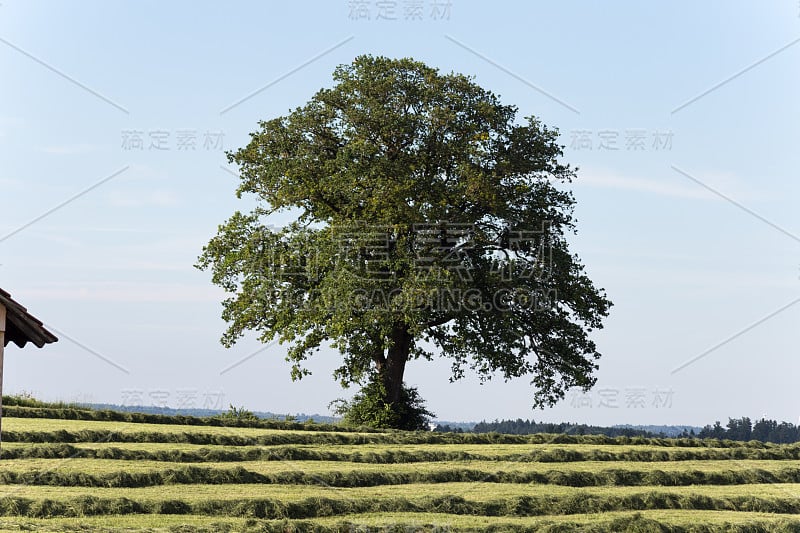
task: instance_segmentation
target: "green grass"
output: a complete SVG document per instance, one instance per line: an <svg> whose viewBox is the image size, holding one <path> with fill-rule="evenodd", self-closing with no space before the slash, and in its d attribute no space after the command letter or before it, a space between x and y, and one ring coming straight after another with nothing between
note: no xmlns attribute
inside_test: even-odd
<svg viewBox="0 0 800 533"><path fill-rule="evenodd" d="M151 433L192 433L214 435L258 436L265 435L314 435L318 434L329 435L335 434L372 436L377 433L364 433L339 431L313 432L298 430L266 429L262 428L183 425L127 422L71 420L67 419L20 418L8 417L3 419L3 432L40 432L71 431L75 432L92 431L100 432L105 431L124 434Z"/></svg>
<svg viewBox="0 0 800 533"><path fill-rule="evenodd" d="M800 531L800 446L706 440L637 439L548 435L520 436L338 431L333 428L220 427L199 419L183 424L168 424L169 420L114 422L115 414L104 414L102 420L75 420L100 416L65 410L54 419L42 418L58 409L21 407L24 418L5 417L3 453L0 462L0 531L307 531L594 531Z"/></svg>
<svg viewBox="0 0 800 533"><path fill-rule="evenodd" d="M144 501L172 500L195 502L211 499L232 500L267 498L289 501L298 501L312 498L375 499L455 497L480 502L494 501L498 499L528 496L539 496L547 498L626 496L651 492L662 494L681 495L701 494L710 497L722 498L743 497L768 498L794 498L800 507L800 484L771 483L767 484L660 487L619 486L605 487L578 487L482 482L456 482L432 484L412 484L370 487L334 487L295 485L236 484L214 485L173 485L137 488L119 488L61 487L21 485L0 485L0 498L13 497L61 500L84 496L96 496L106 498L126 498Z"/></svg>
<svg viewBox="0 0 800 533"><path fill-rule="evenodd" d="M174 531L181 526L188 531L264 531L270 528L279 531L289 526L301 527L307 524L331 530L348 531L351 524L363 530L385 528L402 524L405 532L440 529L453 531L502 530L510 531L536 528L540 530L549 526L574 526L573 530L627 520L632 523L652 520L668 526L688 528L700 524L725 524L735 527L749 526L761 524L773 531L782 524L800 525L800 521L795 515L722 511L689 511L655 510L635 512L609 512L602 515L591 514L539 517L487 517L424 513L398 513L358 514L301 521L276 521L227 517L216 519L195 515L118 515L94 517L42 519L18 518L0 518L0 531L128 531L135 529L145 528L155 531Z"/></svg>
<svg viewBox="0 0 800 533"><path fill-rule="evenodd" d="M675 462L577 462L560 464L528 462L474 461L448 461L399 464L387 469L385 465L334 461L258 461L215 463L172 463L157 461L72 458L68 459L23 459L1 462L0 481L6 484L106 487L139 487L172 484L227 484L244 483L285 484L289 483L343 487L389 485L462 481L487 481L522 484L532 483L577 486L626 485L635 486L666 485L725 485L787 482L792 483L800 482L800 461L697 461Z"/></svg>
<svg viewBox="0 0 800 533"><path fill-rule="evenodd" d="M545 517L503 517L501 521L494 518L445 514L417 513L382 513L372 514L349 515L346 519L368 526L388 525L394 523L418 524L433 523L458 529L467 529L471 526L483 527L500 524L519 525L537 525L550 522L588 524L599 521L597 513L569 515L552 515ZM609 521L638 514L646 518L663 521L676 525L686 526L699 523L726 522L730 524L744 524L759 520L772 522L785 521L794 521L800 524L800 516L789 514L745 512L715 511L645 510L632 513L631 511L603 513L602 518ZM326 517L315 520L324 525L334 524L342 519L336 517Z"/></svg>
<svg viewBox="0 0 800 533"><path fill-rule="evenodd" d="M679 439L628 437L611 438L600 435L539 434L535 435L504 435L493 433L475 434L385 431L353 431L343 427L337 429L331 425L331 431L309 430L313 425L293 424L292 429L272 428L202 426L181 424L35 418L12 418L8 431L8 440L36 442L40 439L51 439L58 437L76 442L98 441L93 437L110 435L109 441L118 436L138 437L128 442L186 442L185 438L175 440L175 435L196 435L210 437L216 436L255 440L270 436L279 436L288 441L297 440L296 444L370 444L453 444L462 445L479 444L549 444L562 445L573 444L622 446L629 445L647 445L665 448L679 447L698 448L729 448L757 450L774 449L789 449L800 450L800 443L784 446L756 441L744 442L713 439ZM71 442L67 440L53 440L53 442Z"/></svg>
<svg viewBox="0 0 800 533"><path fill-rule="evenodd" d="M724 460L720 461L647 462L620 462L596 461L574 462L555 465L548 463L504 461L457 461L425 462L393 465L389 471L396 473L439 472L468 468L488 473L501 472L546 472L551 471L596 473L612 470L639 472L663 471L672 472L696 471L710 473L757 469L772 472L787 469L800 469L800 460L777 461L763 460L738 461ZM336 461L249 461L222 463L170 463L142 460L138 461L106 459L24 459L0 461L3 472L22 472L34 470L57 470L61 472L76 472L100 474L118 471L135 472L158 471L170 468L188 467L218 469L245 468L258 473L270 473L298 469L311 473L345 472L355 470L363 472L387 472L387 465Z"/></svg>
<svg viewBox="0 0 800 533"><path fill-rule="evenodd" d="M440 461L462 461L479 460L562 463L581 461L634 462L706 460L800 460L800 448L793 445L764 448L740 448L660 447L652 445L608 445L566 444L562 445L548 444L362 444L356 445L336 444L335 440L321 444L286 444L287 436L275 433L267 438L272 444L253 445L252 441L263 437L244 438L237 446L230 443L232 436L160 433L149 434L152 438L164 440L164 435L173 435L172 442L137 442L143 434L131 433L132 442L80 442L81 435L86 439L93 435L85 435L81 432L69 433L69 444L43 443L34 438L32 442L11 442L4 445L3 459L32 458L65 458L72 457L167 461L174 462L213 462L267 460L322 460L385 464ZM193 444L184 441L197 438L202 442ZM53 442L60 434L47 434Z"/></svg>

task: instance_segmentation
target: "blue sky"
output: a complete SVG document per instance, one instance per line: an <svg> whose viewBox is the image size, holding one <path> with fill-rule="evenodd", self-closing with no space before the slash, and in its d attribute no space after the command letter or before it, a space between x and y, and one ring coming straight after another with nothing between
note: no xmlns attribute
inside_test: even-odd
<svg viewBox="0 0 800 533"><path fill-rule="evenodd" d="M512 2L422 1L418 18L404 16L415 2L396 0L393 21L377 1L359 2L371 18L357 18L354 2L50 2L3 0L0 6L0 284L60 334L61 342L45 349L6 350L6 391L29 391L47 399L227 407L231 403L260 411L326 413L328 401L345 395L330 377L337 355L325 350L311 364L313 376L291 384L282 346L274 346L225 371L261 347L251 338L228 350L221 347L220 290L191 265L220 222L250 201L235 199L236 178L228 171L224 151L242 146L259 121L284 114L330 83L334 67L364 53L416 58L443 70L475 75L476 82L561 132L567 161L581 168L574 184L579 232L571 241L597 285L605 288L616 306L596 339L603 354L596 389L584 397L573 393L553 409L533 412L526 381L480 385L472 378L449 385L447 361L409 364L407 376L443 420L474 420L515 417L595 423L708 423L734 415L799 420L797 325L800 312L800 218L797 213L800 124L800 5L796 0L761 2ZM675 368L713 348L708 354L679 370Z"/></svg>

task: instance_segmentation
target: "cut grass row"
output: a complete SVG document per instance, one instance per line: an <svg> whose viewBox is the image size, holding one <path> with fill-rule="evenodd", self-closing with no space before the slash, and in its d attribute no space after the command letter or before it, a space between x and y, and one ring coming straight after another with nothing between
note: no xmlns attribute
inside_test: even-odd
<svg viewBox="0 0 800 533"><path fill-rule="evenodd" d="M600 486L640 486L729 485L775 483L800 483L800 461L751 461L746 464L728 461L708 461L641 463L619 462L612 465L606 462L565 463L556 468L544 463L491 462L486 461L417 463L412 465L386 465L336 462L261 462L172 464L153 461L121 461L97 459L36 459L6 463L0 471L0 484L15 484L92 487L144 487L173 484L291 484L339 487L363 487L422 483L479 482L555 485L577 487Z"/></svg>
<svg viewBox="0 0 800 533"><path fill-rule="evenodd" d="M528 486L487 483L448 483L435 485L408 485L366 488L333 488L290 486L236 485L213 486L197 485L118 489L87 489L68 487L7 486L0 500L0 516L57 517L132 514L185 514L282 519L297 519L365 513L406 512L442 513L493 517L562 515L655 509L714 510L792 514L800 513L799 485L770 484L766 485L651 488L623 487L584 488Z"/></svg>
<svg viewBox="0 0 800 533"><path fill-rule="evenodd" d="M611 512L600 514L586 514L539 517L479 517L459 515L410 513L390 513L353 515L345 517L327 517L303 522L308 531L314 531L313 527L323 528L329 531L365 531L391 530L408 532L435 531L441 533L445 531L528 532L532 531L555 532L616 532L627 531L644 532L705 533L734 531L738 533L773 532L800 532L800 518L794 515L745 512L680 510L645 510L643 511Z"/></svg>
<svg viewBox="0 0 800 533"><path fill-rule="evenodd" d="M663 448L655 446L564 445L542 444L518 445L493 444L477 445L418 444L410 445L311 445L220 445L204 443L196 444L184 442L171 443L153 442L84 442L68 444L13 442L3 444L2 460L14 460L44 458L85 458L179 462L298 461L337 461L382 464L410 463L444 461L499 461L561 463L592 461L615 462L622 461L633 462L715 460L749 461L754 460L800 460L800 446L793 445L765 448Z"/></svg>
<svg viewBox="0 0 800 533"><path fill-rule="evenodd" d="M258 445L287 444L455 444L459 445L510 444L575 444L621 446L632 445L691 448L735 448L766 449L779 448L782 446L754 441L746 442L712 439L667 439L632 437L607 437L600 435L539 434L527 435L415 432L377 432L311 431L300 429L289 430L242 427L202 427L186 425L34 418L21 418L9 417L4 420L4 440L11 442L186 442L239 445L249 444Z"/></svg>
<svg viewBox="0 0 800 533"><path fill-rule="evenodd" d="M183 533L229 532L306 532L329 533L346 531L350 533L388 531L407 533L479 531L492 532L502 531L515 532L540 531L548 532L585 531L654 531L674 533L710 533L735 531L739 533L786 532L800 532L800 519L791 515L743 512L705 511L646 510L635 512L610 512L599 517L593 514L540 517L479 517L447 514L405 513L358 514L310 520L266 520L239 518L210 519L206 516L194 515L125 515L94 517L40 519L11 517L0 518L0 531L78 531L129 532L133 529L146 529L150 531L179 531Z"/></svg>
<svg viewBox="0 0 800 533"><path fill-rule="evenodd" d="M289 502L332 499L337 498L345 500L380 500L424 498L467 499L478 502L489 502L501 499L536 497L548 498L554 501L573 498L594 498L619 497L643 494L659 494L681 496L697 495L718 498L752 497L761 499L780 498L793 499L800 508L800 484L766 484L723 486L709 486L649 487L644 490L640 487L583 487L524 485L493 483L453 482L449 483L345 488L297 485L234 484L226 485L173 485L137 488L106 488L34 486L26 485L7 485L0 487L0 499L15 497L44 499L58 501L87 497L100 494L104 498L116 498L150 502L167 501L180 501L195 503L215 499L222 501L237 501L263 499L278 499Z"/></svg>
<svg viewBox="0 0 800 533"><path fill-rule="evenodd" d="M736 461L636 462L616 462L594 461L576 462L554 465L546 463L506 461L450 461L387 465L351 462L331 461L298 462L294 461L248 461L224 463L167 463L159 461L138 461L76 458L71 460L55 459L28 459L4 462L0 462L0 476L2 472L55 471L70 473L106 474L119 471L134 472L154 472L180 467L218 469L245 468L264 475L289 470L301 470L309 474L326 473L345 473L351 471L368 472L384 472L404 474L418 472L446 472L454 469L467 468L491 473L504 471L542 473L556 470L560 472L581 472L596 473L612 470L619 470L637 473L660 472L679 473L687 471L697 471L705 473L722 473L744 469L771 472L783 470L800 470L800 460L783 461L758 460L743 462Z"/></svg>

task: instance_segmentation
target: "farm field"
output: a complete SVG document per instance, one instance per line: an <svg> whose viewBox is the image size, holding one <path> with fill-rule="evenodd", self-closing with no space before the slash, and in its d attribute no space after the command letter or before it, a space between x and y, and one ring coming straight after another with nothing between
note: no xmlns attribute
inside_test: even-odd
<svg viewBox="0 0 800 533"><path fill-rule="evenodd" d="M2 457L0 463L0 531L483 531L800 531L800 446L754 443L552 435L519 436L356 431L306 430L296 424L284 424L288 428L226 427L198 424L142 423L67 419L76 415L65 410L63 418L44 418L55 410L29 410L20 417L4 417Z"/></svg>

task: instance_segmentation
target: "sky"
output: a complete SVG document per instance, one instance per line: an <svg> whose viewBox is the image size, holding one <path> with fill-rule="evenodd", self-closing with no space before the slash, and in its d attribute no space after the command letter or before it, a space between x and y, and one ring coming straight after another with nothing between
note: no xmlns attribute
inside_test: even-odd
<svg viewBox="0 0 800 533"><path fill-rule="evenodd" d="M297 2L161 2L1 0L0 23L0 284L61 338L43 349L7 347L4 393L30 393L47 400L226 408L231 404L262 412L328 414L329 401L352 395L330 378L340 356L326 349L308 363L313 375L291 383L284 345L264 348L250 335L230 349L222 348L221 291L193 264L219 224L253 200L235 198L236 172L224 154L246 144L258 121L282 116L331 83L333 69L361 54L412 57L444 71L468 74L507 103L559 130L565 161L580 168L571 188L577 200L578 233L569 239L592 279L615 302L604 328L593 336L601 353L596 388L585 394L572 391L555 407L533 411L529 380L479 382L472 376L450 384L448 361L410 362L405 375L442 421L473 421L515 418L595 424L705 424L741 415L799 422L800 401L797 322L800 317L800 181L800 5L797 0L677 2L485 2L417 0Z"/></svg>

